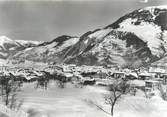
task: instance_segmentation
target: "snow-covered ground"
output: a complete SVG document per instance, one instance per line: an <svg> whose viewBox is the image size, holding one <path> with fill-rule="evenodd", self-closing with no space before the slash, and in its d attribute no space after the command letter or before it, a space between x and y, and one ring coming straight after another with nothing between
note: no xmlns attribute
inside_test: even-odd
<svg viewBox="0 0 167 117"><path fill-rule="evenodd" d="M92 116L101 117L108 117L108 115L107 115L92 105L92 106L87 103L86 100L94 100L99 101L103 99L102 97L102 93L106 91L102 88L89 87L77 88L71 85L72 84L67 84L66 88L61 89L60 87L59 89L55 83L51 83L48 90L37 89L36 91L34 88L35 84L24 84L23 92L21 92L20 96L19 94L20 98L24 98L24 103L22 107L23 108L28 111L29 110L33 111L33 112L38 114L39 117L42 115L47 115L47 117L94 117Z"/></svg>
<svg viewBox="0 0 167 117"><path fill-rule="evenodd" d="M139 96L128 96L130 97L126 97L118 103L120 104L116 106L116 115L119 117L166 117L167 113L167 102L162 100L162 99L158 97L154 97L150 99L146 99L145 97Z"/></svg>
<svg viewBox="0 0 167 117"><path fill-rule="evenodd" d="M35 117L43 117L42 115L46 115L44 117L109 117L111 116L98 109L95 105L93 105L87 102L92 101L97 104L103 108L107 111L110 112L110 107L104 103L104 94L108 93L108 92L105 87L93 86L86 86L82 88L77 88L70 84L67 84L65 88L62 89L57 87L56 83L52 82L49 86L48 90L37 89L36 91L34 88L35 84L34 83L30 84L24 84L24 86L23 91L19 94L20 98L24 98L24 103L22 107L23 109L27 111L31 111L31 113L34 113ZM167 102L158 97L154 97L150 99L147 99L144 94L141 90L137 90L136 96L132 96L129 94L125 96L122 97L115 107L115 110L114 117L166 117L167 113Z"/></svg>
<svg viewBox="0 0 167 117"><path fill-rule="evenodd" d="M4 105L2 104L0 104L0 117L28 117L28 114L21 110L15 111L10 109Z"/></svg>

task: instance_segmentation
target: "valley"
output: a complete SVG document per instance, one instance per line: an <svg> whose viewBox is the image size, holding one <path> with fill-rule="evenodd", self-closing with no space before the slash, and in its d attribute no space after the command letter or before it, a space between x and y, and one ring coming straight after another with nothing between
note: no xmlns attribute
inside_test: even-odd
<svg viewBox="0 0 167 117"><path fill-rule="evenodd" d="M6 36L0 36L0 117L83 117L162 117L166 117L167 113L167 68L166 64L167 40L167 6L148 6L148 7L137 9L124 15L111 24L85 33L79 36L61 35L49 41L35 41L35 39L29 40L11 39ZM45 32L50 32L49 27L46 26Z"/></svg>

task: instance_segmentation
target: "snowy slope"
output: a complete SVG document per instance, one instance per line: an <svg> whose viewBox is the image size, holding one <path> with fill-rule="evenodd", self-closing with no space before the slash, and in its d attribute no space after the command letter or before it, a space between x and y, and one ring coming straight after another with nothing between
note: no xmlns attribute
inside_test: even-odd
<svg viewBox="0 0 167 117"><path fill-rule="evenodd" d="M5 36L0 36L0 58L6 59L4 58L6 58L12 53L16 50L18 49L18 50L22 48L23 48L23 46L15 41Z"/></svg>
<svg viewBox="0 0 167 117"><path fill-rule="evenodd" d="M120 24L120 28L118 30L122 31L126 31L135 33L142 41L146 42L153 55L158 55L160 57L164 52L165 51L161 48L161 44L162 45L165 43L163 39L162 41L160 38L161 34L162 30L161 32L161 27L156 25L145 22L143 22L139 25L135 26L136 25L131 25L132 19L127 19L121 23ZM165 49L167 49L166 47Z"/></svg>
<svg viewBox="0 0 167 117"><path fill-rule="evenodd" d="M26 47L35 46L40 44L44 42L37 41L27 40L29 41L25 40L15 40L16 42Z"/></svg>
<svg viewBox="0 0 167 117"><path fill-rule="evenodd" d="M6 59L10 56L11 56L19 51L23 50L28 47L32 47L40 43L38 42L29 41L17 40L13 40L5 36L0 36L0 59Z"/></svg>
<svg viewBox="0 0 167 117"><path fill-rule="evenodd" d="M155 61L161 58L166 54L167 46L166 42L167 40L166 36L167 24L167 6L161 6L155 7L149 7L142 9L136 10L122 17L112 24L104 28L91 33L90 33L80 40L71 51L72 54L66 54L71 57L68 60L66 57L66 62L68 63L89 64L93 62L93 64L101 64L105 65L110 64L115 64L123 66L132 66L134 63L136 67L137 66Z"/></svg>
<svg viewBox="0 0 167 117"><path fill-rule="evenodd" d="M35 47L24 49L26 50L21 51L14 55L13 59L21 59L25 60L23 59L34 61L51 62L49 61L55 62L57 59L57 61L61 61L61 59L59 59L59 56L62 55L62 51L63 51L67 49L71 46L78 42L79 40L79 38L78 37L74 37L63 35L65 36L61 36L57 38L50 42L46 42L42 43Z"/></svg>
<svg viewBox="0 0 167 117"><path fill-rule="evenodd" d="M154 62L162 58L166 55L167 47L167 6L154 6L152 7L148 7L141 9L136 10L130 13L123 16L113 23L103 28L94 30L95 31L89 31L81 36L80 38L76 37L64 36L59 37L50 42L45 42L36 47L26 49L16 54L13 58L16 59L23 59L32 61L53 62L63 62L71 64L84 65L117 65L125 67L136 67Z"/></svg>
<svg viewBox="0 0 167 117"><path fill-rule="evenodd" d="M5 44L9 44L19 46L19 44L13 40L5 36L0 36L0 45L3 49L7 49L5 46Z"/></svg>

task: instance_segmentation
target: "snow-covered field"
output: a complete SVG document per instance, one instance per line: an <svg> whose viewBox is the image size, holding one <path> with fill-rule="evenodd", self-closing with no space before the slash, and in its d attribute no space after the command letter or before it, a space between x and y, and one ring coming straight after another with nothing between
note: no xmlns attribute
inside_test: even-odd
<svg viewBox="0 0 167 117"><path fill-rule="evenodd" d="M103 99L102 97L102 93L106 91L102 88L97 88L88 86L86 87L81 88L77 88L71 85L72 84L67 84L67 86L66 87L62 89L57 87L58 86L54 83L51 83L48 90L37 89L34 89L34 84L24 84L24 88L20 95L18 95L22 98L24 98L24 103L22 107L24 109L28 111L34 111L31 113L35 113L38 114L39 117L43 117L40 115L48 115L45 117L94 117L92 116L101 117L106 117L109 115L106 115L101 111L92 105L89 105L86 100L88 100L99 101Z"/></svg>
<svg viewBox="0 0 167 117"><path fill-rule="evenodd" d="M33 116L31 117L110 117L110 115L108 115L102 111L98 109L95 105L87 102L92 101L97 104L103 108L107 111L110 112L110 110L109 106L104 103L104 95L108 92L105 87L93 86L86 86L82 88L77 88L71 84L67 84L65 88L58 88L55 82L51 82L47 90L38 89L34 89L35 84L34 83L28 84L24 84L24 86L23 91L19 94L20 98L24 98L24 103L22 107L24 110L29 111ZM138 90L136 94L136 96L132 96L129 94L125 96L122 97L115 107L115 110L114 117L166 117L167 113L167 102L158 97L154 97L150 99L147 99L142 91Z"/></svg>

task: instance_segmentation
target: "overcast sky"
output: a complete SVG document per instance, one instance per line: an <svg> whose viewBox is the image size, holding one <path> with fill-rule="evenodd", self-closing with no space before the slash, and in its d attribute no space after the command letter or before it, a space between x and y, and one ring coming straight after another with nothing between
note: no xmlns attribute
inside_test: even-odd
<svg viewBox="0 0 167 117"><path fill-rule="evenodd" d="M5 35L12 39L34 40L38 40L45 41L51 40L58 36L65 34L75 36L79 36L88 31L93 30L98 28L102 28L112 23L120 17L136 9L148 6L162 5L167 4L167 0L91 0L93 1L87 0L60 0L56 1L50 1L44 2L40 1L36 2L32 1L19 1L15 2L7 1L0 1L0 35Z"/></svg>

